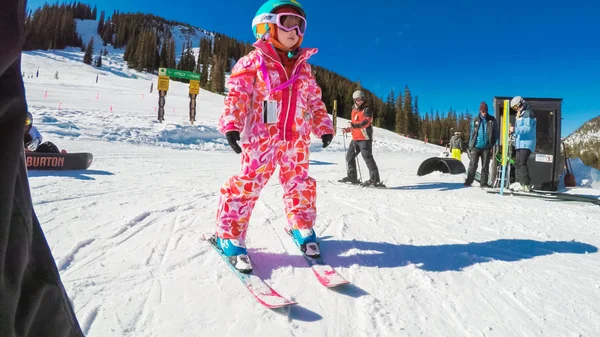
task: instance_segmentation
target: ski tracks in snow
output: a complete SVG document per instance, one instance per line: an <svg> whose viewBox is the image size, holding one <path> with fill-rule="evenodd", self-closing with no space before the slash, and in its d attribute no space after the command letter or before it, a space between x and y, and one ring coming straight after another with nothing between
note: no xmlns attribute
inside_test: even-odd
<svg viewBox="0 0 600 337"><path fill-rule="evenodd" d="M89 245L95 241L95 239L86 239L88 240L81 241L77 244L75 246L67 255L62 257L58 259L57 266L59 272L65 271L70 265L72 262L76 254L82 249Z"/></svg>
<svg viewBox="0 0 600 337"><path fill-rule="evenodd" d="M205 203L212 198L212 194L192 192L181 198L171 194L169 199L165 200L161 209L143 211L111 230L107 228L97 237L80 240L67 254L57 259L57 265L64 281L73 288L69 293L75 303L84 331L92 336L107 335L103 327L107 320L113 322L108 326L119 326L121 331L117 335L127 335L135 331L135 336L152 336L152 327L161 322L155 322L154 308L163 300L164 288L170 281L164 279L194 261L201 253L186 246L187 254L179 254L171 261L171 253L177 251L184 237L190 233L194 234L193 225L196 220L196 212L198 208L213 206ZM99 319L105 323L94 325ZM191 200L185 202L175 200Z"/></svg>

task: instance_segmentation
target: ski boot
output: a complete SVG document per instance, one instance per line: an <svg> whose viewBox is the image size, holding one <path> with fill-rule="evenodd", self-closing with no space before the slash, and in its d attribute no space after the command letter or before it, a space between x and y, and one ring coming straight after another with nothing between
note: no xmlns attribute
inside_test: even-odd
<svg viewBox="0 0 600 337"><path fill-rule="evenodd" d="M361 184L362 187L370 187L383 188L387 187L381 182L370 179Z"/></svg>
<svg viewBox="0 0 600 337"><path fill-rule="evenodd" d="M302 252L307 256L312 258L316 258L320 257L320 251L319 246L316 239L316 235L313 229L297 229L285 228L288 233L297 244Z"/></svg>
<svg viewBox="0 0 600 337"><path fill-rule="evenodd" d="M521 192L525 189L524 188L519 182L515 182L515 183L510 184L509 189L510 190L514 192Z"/></svg>
<svg viewBox="0 0 600 337"><path fill-rule="evenodd" d="M244 242L240 240L230 239L222 239L218 237L214 237L216 245L218 246L229 259L232 265L242 273L248 273L252 272L252 266L249 258L247 252Z"/></svg>
<svg viewBox="0 0 600 337"><path fill-rule="evenodd" d="M343 179L338 180L338 182L349 183L355 185L359 184L360 182L357 178L353 178L346 176L348 177L341 178Z"/></svg>

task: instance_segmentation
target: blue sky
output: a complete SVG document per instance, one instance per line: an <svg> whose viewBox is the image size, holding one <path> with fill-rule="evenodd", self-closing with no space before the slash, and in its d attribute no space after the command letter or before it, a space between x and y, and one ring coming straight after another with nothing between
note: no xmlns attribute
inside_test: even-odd
<svg viewBox="0 0 600 337"><path fill-rule="evenodd" d="M594 1L480 1L372 0L368 1L300 0L307 13L307 30L303 46L319 48L319 53L311 59L311 63L326 68L361 84L382 98L386 98L392 88L398 91L408 84L413 95L418 95L421 112L437 109L446 114L450 107L458 111L476 112L481 101L486 101L491 109L494 96L511 96L563 98L563 136L568 135L586 121L600 115L600 4ZM220 1L179 0L174 3L155 0L90 0L80 1L94 5L110 14L116 9L122 12L145 12L219 32L243 41L252 42L251 20L263 1L240 0ZM42 5L46 1L31 0L27 3L31 9Z"/></svg>

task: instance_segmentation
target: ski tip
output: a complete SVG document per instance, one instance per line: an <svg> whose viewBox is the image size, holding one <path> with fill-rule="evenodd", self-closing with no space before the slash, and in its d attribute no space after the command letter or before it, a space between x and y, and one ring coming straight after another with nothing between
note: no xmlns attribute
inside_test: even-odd
<svg viewBox="0 0 600 337"><path fill-rule="evenodd" d="M279 304L275 304L261 303L262 304L266 307L270 309L279 309L288 307L293 305L297 305L299 303L291 301L287 301L287 302Z"/></svg>
<svg viewBox="0 0 600 337"><path fill-rule="evenodd" d="M350 283L351 282L342 282L344 283L339 283L327 285L325 285L326 288L331 289L339 287L341 287Z"/></svg>

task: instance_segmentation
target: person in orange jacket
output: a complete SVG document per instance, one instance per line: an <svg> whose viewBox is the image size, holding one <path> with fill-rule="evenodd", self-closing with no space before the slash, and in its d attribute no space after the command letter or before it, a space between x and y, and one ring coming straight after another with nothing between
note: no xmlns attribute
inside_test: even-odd
<svg viewBox="0 0 600 337"><path fill-rule="evenodd" d="M351 118L350 126L343 129L343 133L351 133L352 139L346 152L347 176L341 179L340 182L356 184L360 183L357 176L356 157L361 153L369 171L369 179L361 184L363 186L384 186L381 182L377 165L372 154L373 134L373 129L372 125L373 117L373 112L367 106L365 100L365 95L363 91L358 90L353 93L353 99L354 103Z"/></svg>

